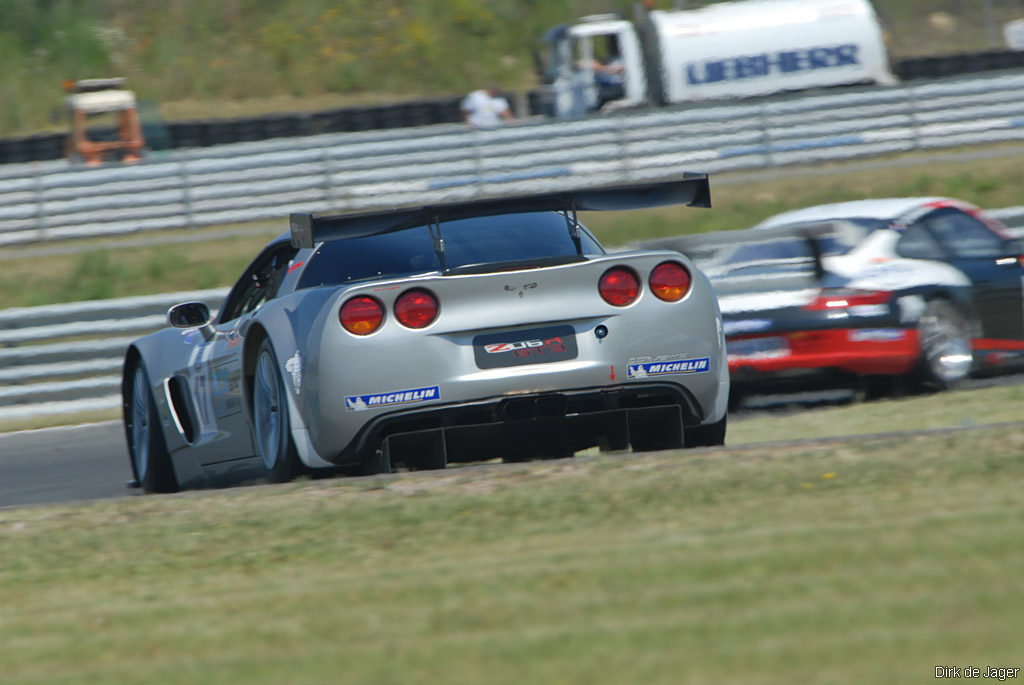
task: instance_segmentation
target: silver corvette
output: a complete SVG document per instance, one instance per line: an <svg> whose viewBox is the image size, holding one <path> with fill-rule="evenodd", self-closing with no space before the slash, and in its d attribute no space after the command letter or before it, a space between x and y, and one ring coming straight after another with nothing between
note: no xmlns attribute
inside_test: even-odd
<svg viewBox="0 0 1024 685"><path fill-rule="evenodd" d="M382 473L398 467L433 470L454 462L564 457L586 448L652 450L725 443L729 382L720 312L707 278L682 254L664 249L608 254L577 218L577 211L629 209L675 204L710 207L707 176L690 173L677 180L336 216L290 215L290 231L270 242L237 281L215 318L203 303L183 303L168 310L168 328L132 342L123 366L124 421L134 482L152 493L262 479L279 483L305 473Z"/></svg>

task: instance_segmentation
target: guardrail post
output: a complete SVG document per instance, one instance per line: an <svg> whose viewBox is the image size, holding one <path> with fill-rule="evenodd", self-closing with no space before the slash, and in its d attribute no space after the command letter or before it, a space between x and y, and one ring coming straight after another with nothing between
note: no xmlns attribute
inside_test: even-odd
<svg viewBox="0 0 1024 685"><path fill-rule="evenodd" d="M618 117L616 121L616 141L619 152L619 163L621 172L623 176L623 180L627 182L634 180L633 168L629 164L628 145L626 139L626 123L627 119L624 117Z"/></svg>
<svg viewBox="0 0 1024 685"><path fill-rule="evenodd" d="M908 109L910 113L913 148L915 150L919 150L921 146L921 128L919 116L920 110L917 94L915 89L907 86L904 90L907 99Z"/></svg>
<svg viewBox="0 0 1024 685"><path fill-rule="evenodd" d="M323 188L325 205L332 211L336 211L339 209L336 205L336 200L331 181L330 166L330 160L325 147L321 146L320 149L319 162L322 166L321 174L323 178Z"/></svg>
<svg viewBox="0 0 1024 685"><path fill-rule="evenodd" d="M485 183L483 169L483 158L482 145L480 139L481 134L479 130L474 128L471 133L473 137L474 161L475 174L476 178L475 185L477 189L477 197L483 197L485 190Z"/></svg>
<svg viewBox="0 0 1024 685"><path fill-rule="evenodd" d="M179 162L179 173L181 180L186 222L186 228L195 228L194 213L191 195L191 191L189 175L187 169L186 159L180 157Z"/></svg>
<svg viewBox="0 0 1024 685"><path fill-rule="evenodd" d="M757 106L761 130L761 139L764 150L765 167L771 167L775 166L772 148L772 139L770 133L769 122L769 116L767 110L766 104L762 103Z"/></svg>
<svg viewBox="0 0 1024 685"><path fill-rule="evenodd" d="M33 175L33 189L35 198L36 214L35 218L36 222L36 227L39 232L40 240L45 242L47 229L46 223L42 176L40 164L37 160L32 163Z"/></svg>

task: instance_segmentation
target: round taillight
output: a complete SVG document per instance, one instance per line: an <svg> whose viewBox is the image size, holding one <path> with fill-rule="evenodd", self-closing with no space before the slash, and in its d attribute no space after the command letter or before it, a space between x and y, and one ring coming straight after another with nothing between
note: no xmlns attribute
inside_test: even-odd
<svg viewBox="0 0 1024 685"><path fill-rule="evenodd" d="M649 280L651 290L655 296L664 301L673 302L680 300L686 295L690 288L691 282L691 276L687 269L679 263L673 262L664 262L656 267L651 273Z"/></svg>
<svg viewBox="0 0 1024 685"><path fill-rule="evenodd" d="M625 306L631 304L638 297L640 289L639 282L635 274L629 269L622 267L615 267L605 272L599 283L599 291L603 299L610 304L616 306Z"/></svg>
<svg viewBox="0 0 1024 685"><path fill-rule="evenodd" d="M342 325L348 332L357 335L367 335L374 332L381 325L384 315L383 307L374 299L364 296L357 296L347 301L340 309L339 318Z"/></svg>
<svg viewBox="0 0 1024 685"><path fill-rule="evenodd" d="M396 319L404 326L415 329L425 328L435 320L439 308L437 300L432 294L424 290L414 289L404 293L395 301L394 310Z"/></svg>

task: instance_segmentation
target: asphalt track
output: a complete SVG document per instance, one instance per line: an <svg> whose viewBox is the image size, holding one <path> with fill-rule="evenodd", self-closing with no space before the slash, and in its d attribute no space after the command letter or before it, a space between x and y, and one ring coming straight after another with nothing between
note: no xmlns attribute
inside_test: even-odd
<svg viewBox="0 0 1024 685"><path fill-rule="evenodd" d="M95 424L12 433L0 435L0 508L37 504L103 499L139 493L126 487L126 481L131 477L123 429L120 423L113 421Z"/></svg>
<svg viewBox="0 0 1024 685"><path fill-rule="evenodd" d="M140 496L142 491L126 486L131 476L123 428L119 420L94 424L0 434L0 509L40 504L54 504ZM847 404L854 400L853 393L841 390L827 392L755 397L744 409L733 414L736 421L769 412L778 417L816 407ZM963 387L972 388L1024 384L1024 373L968 380ZM874 435L866 426L864 435L782 442L778 445L861 440ZM940 428L923 431L908 431L905 435L981 428L986 426ZM777 444L765 443L760 445L743 444L742 448Z"/></svg>

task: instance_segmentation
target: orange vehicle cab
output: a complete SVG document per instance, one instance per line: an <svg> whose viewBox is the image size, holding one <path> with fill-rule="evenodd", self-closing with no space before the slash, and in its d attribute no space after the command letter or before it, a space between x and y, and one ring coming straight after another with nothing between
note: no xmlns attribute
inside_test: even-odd
<svg viewBox="0 0 1024 685"><path fill-rule="evenodd" d="M69 83L66 87L72 93L67 97L71 118L71 131L67 144L67 155L70 161L82 161L91 166L96 166L108 159L119 159L126 163L135 163L141 158L144 142L134 93L123 88L124 78L108 78L104 79L87 79ZM90 139L87 126L98 119L102 114L113 118L113 135L102 136L111 139L97 140Z"/></svg>

